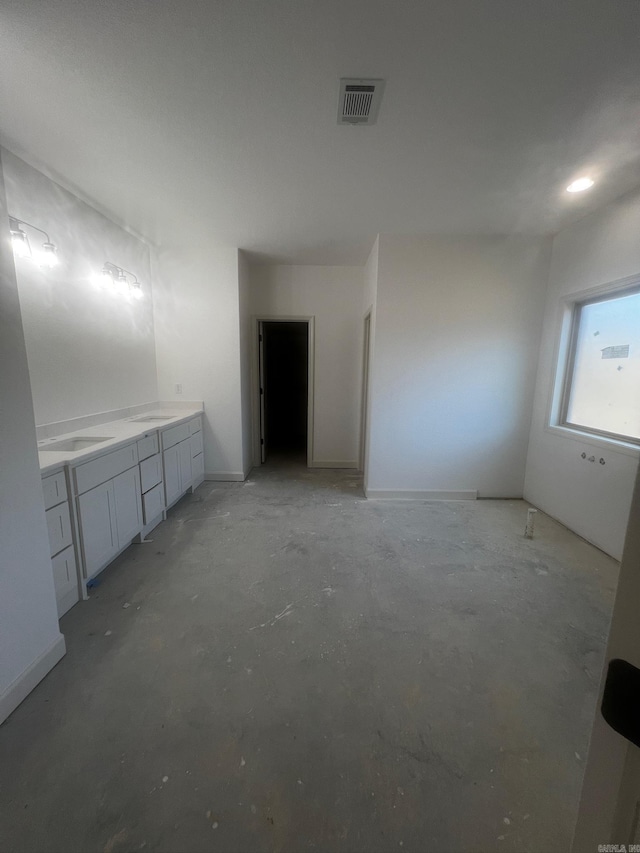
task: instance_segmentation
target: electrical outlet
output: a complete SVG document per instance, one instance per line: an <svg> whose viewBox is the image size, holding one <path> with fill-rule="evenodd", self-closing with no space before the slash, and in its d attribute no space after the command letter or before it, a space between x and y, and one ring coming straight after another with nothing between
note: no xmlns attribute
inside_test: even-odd
<svg viewBox="0 0 640 853"><path fill-rule="evenodd" d="M182 383L177 383L175 386L175 391L176 395L182 395Z"/></svg>

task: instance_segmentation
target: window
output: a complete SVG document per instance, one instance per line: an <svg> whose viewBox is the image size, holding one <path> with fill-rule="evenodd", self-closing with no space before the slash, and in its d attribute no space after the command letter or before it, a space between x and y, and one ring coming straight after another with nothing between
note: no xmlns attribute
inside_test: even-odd
<svg viewBox="0 0 640 853"><path fill-rule="evenodd" d="M563 426L640 444L640 288L631 289L575 303L573 312L568 364L563 397L561 422Z"/></svg>

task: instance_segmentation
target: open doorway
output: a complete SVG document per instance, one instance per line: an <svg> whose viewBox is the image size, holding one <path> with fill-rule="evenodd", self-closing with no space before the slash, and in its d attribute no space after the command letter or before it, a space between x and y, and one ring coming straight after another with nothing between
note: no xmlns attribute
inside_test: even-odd
<svg viewBox="0 0 640 853"><path fill-rule="evenodd" d="M307 464L307 453L309 445L310 413L309 399L310 353L310 321L284 320L259 320L258 325L260 458L262 462L279 462Z"/></svg>

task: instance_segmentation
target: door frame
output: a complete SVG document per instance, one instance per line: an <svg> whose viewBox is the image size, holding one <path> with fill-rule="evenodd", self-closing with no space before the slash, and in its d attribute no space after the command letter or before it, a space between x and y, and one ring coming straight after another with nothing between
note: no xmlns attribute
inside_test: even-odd
<svg viewBox="0 0 640 853"><path fill-rule="evenodd" d="M362 383L361 408L360 437L359 464L359 468L364 474L366 463L366 454L368 433L369 408L371 337L372 315L372 307L366 313L364 317L363 336L363 360Z"/></svg>
<svg viewBox="0 0 640 853"><path fill-rule="evenodd" d="M314 389L315 361L315 316L308 315L302 316L282 315L278 314L274 315L260 313L251 317L252 329L252 392L251 396L252 424L252 432L253 466L261 466L260 421L260 406L259 357L260 349L259 345L260 323L277 322L293 322L306 323L308 328L307 423L307 467L313 467Z"/></svg>
<svg viewBox="0 0 640 853"><path fill-rule="evenodd" d="M624 659L640 669L640 624L637 613L640 602L640 467L637 473L615 598L604 664L587 758L577 819L571 850L575 853L597 850L597 845L626 845L640 842L640 749L611 728L602 716L601 707L608 665L612 659Z"/></svg>

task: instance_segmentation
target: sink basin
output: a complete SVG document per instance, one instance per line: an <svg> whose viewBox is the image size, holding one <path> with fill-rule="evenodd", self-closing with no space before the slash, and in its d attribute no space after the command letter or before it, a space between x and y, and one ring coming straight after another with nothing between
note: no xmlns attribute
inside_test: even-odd
<svg viewBox="0 0 640 853"><path fill-rule="evenodd" d="M113 437L98 437L94 436L90 437L78 436L58 441L54 441L48 444L38 447L38 451L75 452L88 449L94 445L111 439Z"/></svg>
<svg viewBox="0 0 640 853"><path fill-rule="evenodd" d="M159 421L163 421L171 419L176 416L141 416L143 417L133 418L132 417L131 422L136 423L141 423Z"/></svg>

